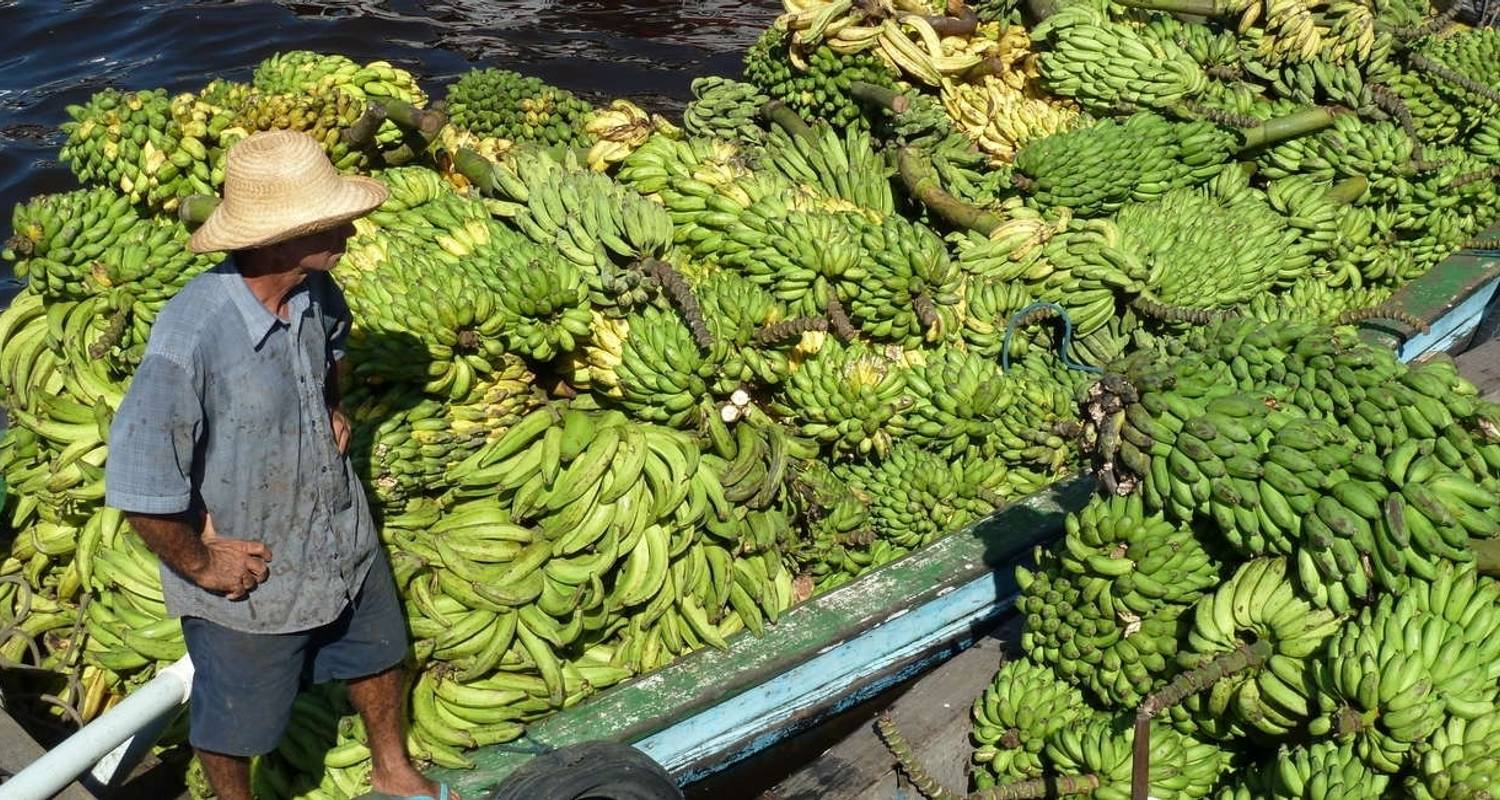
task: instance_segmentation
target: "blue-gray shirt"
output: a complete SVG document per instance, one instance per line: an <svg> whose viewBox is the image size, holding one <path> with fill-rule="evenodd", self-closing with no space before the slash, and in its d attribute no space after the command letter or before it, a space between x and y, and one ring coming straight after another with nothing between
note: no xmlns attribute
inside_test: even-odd
<svg viewBox="0 0 1500 800"><path fill-rule="evenodd" d="M242 600L232 601L204 590L163 565L161 578L169 613L202 618L247 633L280 633L304 630L333 621L358 590L380 551L368 504L349 459L338 453L324 391L330 368L340 357L351 319L341 292L326 273L311 273L287 301L288 319L280 319L261 304L230 260L190 281L163 309L153 327L145 355L111 427L106 476L106 503L129 513L164 514L207 510L220 537L263 541L272 551L269 579Z"/></svg>

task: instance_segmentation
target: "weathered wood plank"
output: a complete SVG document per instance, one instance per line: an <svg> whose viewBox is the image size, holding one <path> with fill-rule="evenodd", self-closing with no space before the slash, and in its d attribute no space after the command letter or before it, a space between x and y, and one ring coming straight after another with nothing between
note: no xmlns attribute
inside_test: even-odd
<svg viewBox="0 0 1500 800"><path fill-rule="evenodd" d="M944 785L956 789L968 786L970 707L989 684L1005 655L1013 649L1020 630L1020 617L1011 614L1004 625L980 638L974 646L911 684L888 708L926 769ZM868 709L853 732L804 767L766 791L764 800L888 800L899 796L900 787L890 754L873 729L872 721L880 709Z"/></svg>
<svg viewBox="0 0 1500 800"><path fill-rule="evenodd" d="M1461 374L1475 384L1484 398L1491 401L1500 400L1500 340L1494 340L1483 344L1456 357L1456 361Z"/></svg>
<svg viewBox="0 0 1500 800"><path fill-rule="evenodd" d="M0 709L0 772L0 785L4 778L19 771L41 757L45 752L44 748L33 739L23 727L4 711ZM94 795L75 782L56 795L55 800L94 800Z"/></svg>

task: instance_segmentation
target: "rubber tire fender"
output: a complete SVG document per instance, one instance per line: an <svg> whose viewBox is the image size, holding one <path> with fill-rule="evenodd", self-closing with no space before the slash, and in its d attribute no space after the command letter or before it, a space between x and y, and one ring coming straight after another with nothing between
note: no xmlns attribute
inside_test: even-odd
<svg viewBox="0 0 1500 800"><path fill-rule="evenodd" d="M631 746L610 742L596 741L568 746L534 758L516 770L489 796L489 800L683 800L683 794L665 769L644 753Z"/></svg>

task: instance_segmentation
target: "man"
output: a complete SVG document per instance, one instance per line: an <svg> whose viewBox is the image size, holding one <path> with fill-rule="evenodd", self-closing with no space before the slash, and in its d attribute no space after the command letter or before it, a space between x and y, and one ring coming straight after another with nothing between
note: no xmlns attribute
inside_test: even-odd
<svg viewBox="0 0 1500 800"><path fill-rule="evenodd" d="M222 265L193 279L160 313L138 372L112 426L106 502L122 511L161 561L163 590L169 611L179 617L195 671L190 709L190 739L220 800L251 798L249 759L277 747L302 680L347 680L350 700L364 719L373 761L373 788L384 795L448 799L447 787L433 784L413 767L404 746L402 661L408 649L403 612L363 491L347 456L350 424L339 408L338 363L350 324L348 306L327 272L336 264L357 219L384 202L388 191L372 178L339 176L315 140L297 132L253 134L228 152L224 200L190 239L193 251L234 253Z"/></svg>

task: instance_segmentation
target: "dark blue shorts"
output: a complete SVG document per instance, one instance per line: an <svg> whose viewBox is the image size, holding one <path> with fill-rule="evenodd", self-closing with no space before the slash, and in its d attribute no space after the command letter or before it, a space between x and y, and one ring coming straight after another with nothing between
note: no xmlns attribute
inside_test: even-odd
<svg viewBox="0 0 1500 800"><path fill-rule="evenodd" d="M190 706L190 742L195 748L238 757L261 755L276 748L289 720L297 691L307 684L358 678L378 673L402 661L408 650L406 624L390 568L384 558L376 558L358 594L335 621L317 629L287 634L254 634L235 631L197 617L184 617L181 626L195 668Z"/></svg>

